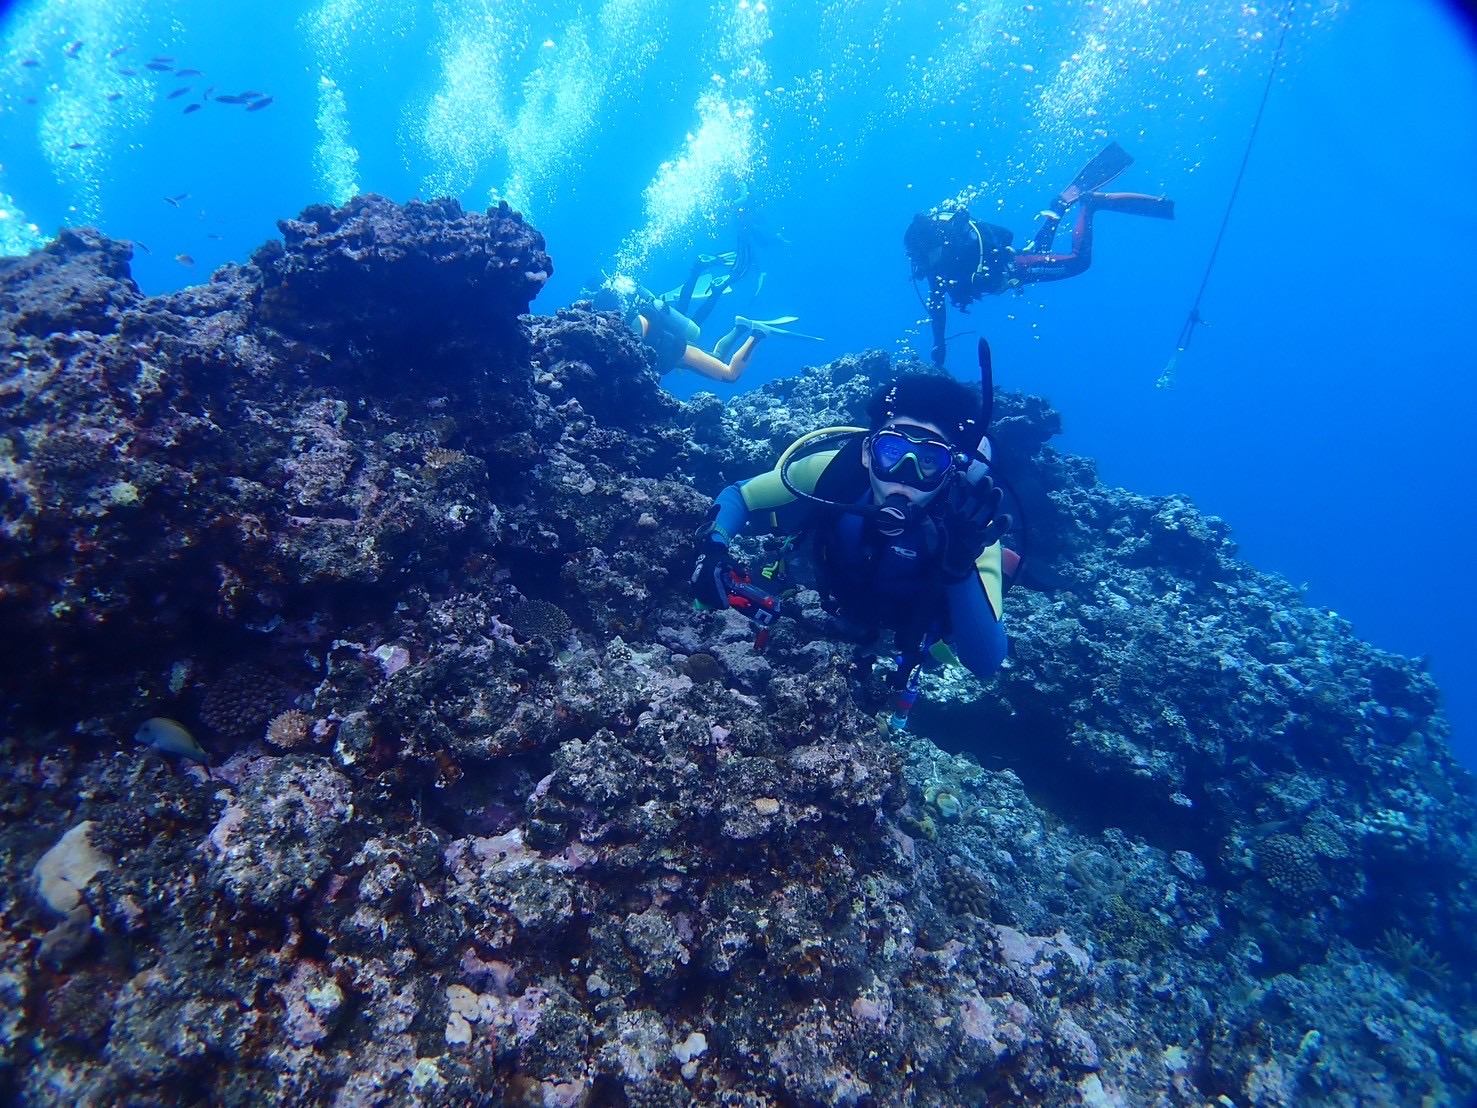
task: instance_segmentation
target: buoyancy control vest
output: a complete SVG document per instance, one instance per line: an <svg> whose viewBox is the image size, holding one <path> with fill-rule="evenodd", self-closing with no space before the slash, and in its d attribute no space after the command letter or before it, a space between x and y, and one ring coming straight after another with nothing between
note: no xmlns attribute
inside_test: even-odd
<svg viewBox="0 0 1477 1108"><path fill-rule="evenodd" d="M921 513L909 519L895 535L884 534L875 518L849 513L828 513L814 524L814 556L819 587L833 600L839 613L856 623L896 630L915 627L920 618L939 618L947 609L938 565L943 543L941 530L929 516Z"/></svg>
<svg viewBox="0 0 1477 1108"><path fill-rule="evenodd" d="M937 272L956 307L963 309L979 297L1004 291L1011 274L1011 250L1013 232L1005 227L973 219L965 209L959 209L943 222L944 240L943 255Z"/></svg>

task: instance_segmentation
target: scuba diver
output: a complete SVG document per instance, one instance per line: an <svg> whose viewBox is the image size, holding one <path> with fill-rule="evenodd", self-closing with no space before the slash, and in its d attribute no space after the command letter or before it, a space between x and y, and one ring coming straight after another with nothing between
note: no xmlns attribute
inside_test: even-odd
<svg viewBox="0 0 1477 1108"><path fill-rule="evenodd" d="M736 250L718 256L714 260L724 265L728 272L717 280L726 279L729 288L757 270L757 276L753 296L761 293L767 273L760 258L778 245L789 245L789 241L781 232L770 230L764 212L754 201L745 183L739 180L730 207L736 238Z"/></svg>
<svg viewBox="0 0 1477 1108"><path fill-rule="evenodd" d="M716 343L711 354L700 347L702 323L711 315L727 286L711 288L699 301L699 307L689 314L697 288L697 279L703 272L700 261L681 290L658 297L625 276L609 277L591 297L597 310L617 312L656 354L662 374L683 366L713 380L730 383L737 381L747 368L758 344L767 337L782 336L822 342L821 338L788 329L799 317L785 316L770 320L754 320L735 315L733 328Z"/></svg>
<svg viewBox="0 0 1477 1108"><path fill-rule="evenodd" d="M700 609L746 608L747 578L732 563L728 545L756 515L775 533L812 535L817 586L827 607L867 651L887 630L893 632L897 666L893 679L893 728L903 729L917 696L922 665L943 643L981 680L993 674L1006 656L1007 640L1002 620L1003 569L1013 569L1017 559L999 543L1012 521L1002 509L1002 491L989 476L989 444L984 435L993 388L987 344L980 342L982 395L952 377L932 372L909 372L877 390L867 405L870 428L830 428L804 435L783 453L772 471L729 485L717 496L706 525L699 531L691 584Z"/></svg>
<svg viewBox="0 0 1477 1108"><path fill-rule="evenodd" d="M963 313L976 300L1031 283L1066 279L1084 272L1091 265L1093 217L1097 211L1111 211L1162 219L1174 219L1174 201L1148 194L1099 191L1134 163L1132 158L1115 141L1095 156L1041 214L1042 221L1031 241L1019 253L1012 248L1013 235L1010 229L974 220L964 208L914 216L902 239L914 281L927 280L929 291L926 303L932 330L932 361L940 367L945 361L947 299ZM1051 250L1061 218L1075 205L1079 211L1072 233L1070 254L1054 254Z"/></svg>

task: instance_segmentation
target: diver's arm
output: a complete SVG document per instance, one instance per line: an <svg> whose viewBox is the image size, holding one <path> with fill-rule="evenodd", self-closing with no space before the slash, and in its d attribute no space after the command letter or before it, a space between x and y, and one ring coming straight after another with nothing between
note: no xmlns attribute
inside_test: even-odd
<svg viewBox="0 0 1477 1108"><path fill-rule="evenodd" d="M770 471L728 486L719 493L710 510L707 524L698 534L698 549L691 581L699 606L722 609L730 606L725 576L732 571L727 547L741 533L755 513L764 513L771 527L779 525L775 510L795 504L798 498L790 486L808 493L812 491L827 465L837 457L838 449L807 456L786 467L783 459Z"/></svg>
<svg viewBox="0 0 1477 1108"><path fill-rule="evenodd" d="M952 629L950 643L960 661L979 679L988 680L997 670L1005 658L1008 644L1002 621L997 617L981 579L977 575L945 586Z"/></svg>
<svg viewBox="0 0 1477 1108"><path fill-rule="evenodd" d="M932 361L936 366L943 367L945 363L946 347L947 303L945 293L945 280L938 275L929 278L929 292L927 307L932 329Z"/></svg>
<svg viewBox="0 0 1477 1108"><path fill-rule="evenodd" d="M820 477L840 451L833 449L806 456L788 464L783 475L779 466L753 477L733 483L724 489L715 500L712 512L713 534L725 544L740 533L757 513L761 519L761 526L771 529L782 526L784 522L776 513L795 505L798 499L791 487L812 494Z"/></svg>
<svg viewBox="0 0 1477 1108"><path fill-rule="evenodd" d="M728 486L719 494L714 503L715 514L713 518L711 533L726 546L742 531L748 522L750 511L745 501L739 482Z"/></svg>
<svg viewBox="0 0 1477 1108"><path fill-rule="evenodd" d="M697 546L690 580L696 605L700 610L725 609L731 605L730 584L734 571L729 552L730 541L743 529L749 514L738 484L732 484L724 489L715 500L709 512L707 524L697 533Z"/></svg>

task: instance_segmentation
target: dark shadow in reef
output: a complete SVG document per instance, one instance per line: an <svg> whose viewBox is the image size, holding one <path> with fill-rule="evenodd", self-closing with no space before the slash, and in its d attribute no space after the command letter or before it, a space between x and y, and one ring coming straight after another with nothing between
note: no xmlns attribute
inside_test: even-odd
<svg viewBox="0 0 1477 1108"><path fill-rule="evenodd" d="M1192 772L1185 775L1186 795L1196 802L1190 807L1172 802L1154 779L1134 780L1116 769L1095 775L1071 744L1061 721L1051 716L1019 713L1006 717L977 705L959 706L930 702L925 696L911 714L911 730L947 752L969 758L989 771L1013 770L1033 802L1084 836L1096 837L1109 828L1117 828L1167 852L1186 850L1213 866L1229 825L1207 812L1206 793Z"/></svg>

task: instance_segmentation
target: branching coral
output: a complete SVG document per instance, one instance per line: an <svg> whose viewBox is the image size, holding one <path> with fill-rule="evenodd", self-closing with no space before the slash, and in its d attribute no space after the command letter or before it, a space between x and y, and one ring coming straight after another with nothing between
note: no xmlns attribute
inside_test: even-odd
<svg viewBox="0 0 1477 1108"><path fill-rule="evenodd" d="M1390 928L1385 931L1375 945L1375 950L1401 977L1437 992L1445 991L1452 982L1452 970L1450 964L1420 938L1398 928Z"/></svg>

